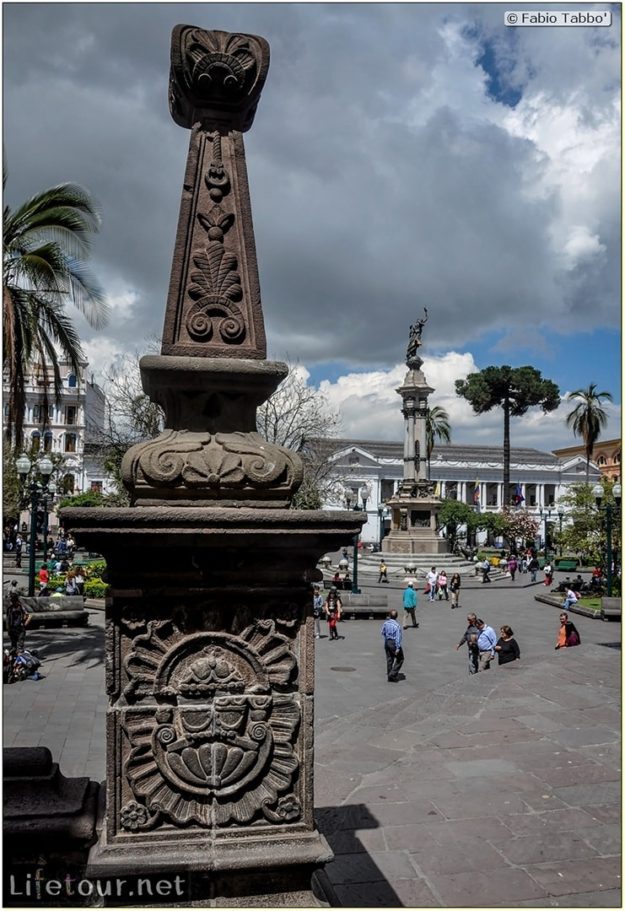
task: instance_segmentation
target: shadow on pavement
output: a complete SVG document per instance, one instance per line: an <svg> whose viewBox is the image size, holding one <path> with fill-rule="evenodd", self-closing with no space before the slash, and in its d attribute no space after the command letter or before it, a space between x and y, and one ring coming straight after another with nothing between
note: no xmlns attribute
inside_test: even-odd
<svg viewBox="0 0 625 911"><path fill-rule="evenodd" d="M27 632L26 647L37 654L41 660L66 659L74 659L66 662L68 667L86 664L90 667L95 667L104 663L104 631L96 626L75 632L66 630L32 631Z"/></svg>
<svg viewBox="0 0 625 911"><path fill-rule="evenodd" d="M335 855L335 860L325 868L325 873L331 884L340 905L344 907L402 907L404 904L367 851L355 830L368 830L381 828L379 823L363 803L336 807L315 808L315 819L318 829L327 839Z"/></svg>

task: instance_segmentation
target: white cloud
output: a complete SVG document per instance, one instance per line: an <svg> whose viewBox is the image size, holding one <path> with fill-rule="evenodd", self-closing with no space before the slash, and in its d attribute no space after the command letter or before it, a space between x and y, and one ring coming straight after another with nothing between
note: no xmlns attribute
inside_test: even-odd
<svg viewBox="0 0 625 911"><path fill-rule="evenodd" d="M401 414L401 398L395 390L402 384L407 369L404 363L387 370L346 374L333 382L321 381L319 388L331 407L341 415L341 436L357 439L401 440L403 436L403 418ZM472 355L451 352L443 356L427 358L422 369L428 384L435 389L429 399L430 406L438 405L448 412L452 433L452 443L469 443L501 446L503 441L503 412L498 408L481 415L475 414L468 402L456 395L454 382L478 370ZM513 446L536 448L543 451L576 444L576 440L565 424L566 415L573 409L566 392L561 395L561 404L557 410L545 414L540 408L530 409L525 415L511 420L511 437ZM620 438L620 406L607 403L608 424L602 435L603 439Z"/></svg>
<svg viewBox="0 0 625 911"><path fill-rule="evenodd" d="M5 17L4 116L11 203L67 178L83 183L103 204L103 226L94 243L93 268L111 296L114 312L106 334L97 335L77 321L93 364L104 364L161 331L189 133L174 125L167 110L170 28L180 20L265 35L271 44L272 64L253 128L245 137L264 312L270 350L285 351L310 366L339 361L354 371L327 386L355 436L402 433L397 386L405 368L392 366L404 347L408 327L424 304L429 307L428 348L451 353L426 361L426 375L436 390L433 401L449 410L456 435L501 438L498 413L477 417L455 396L452 380L476 367L471 355L453 355L453 347L476 345L490 335L493 345L543 344L559 364L571 357L557 333L587 332L591 312L593 329L619 326L620 209L619 204L620 109L619 12L609 29L505 29L501 4L7 4ZM501 83L522 93L514 110L495 98L482 55L487 43L494 49ZM554 415L515 422L514 438L540 441L541 427L557 434ZM588 350L580 364L580 385L590 381L594 353Z"/></svg>

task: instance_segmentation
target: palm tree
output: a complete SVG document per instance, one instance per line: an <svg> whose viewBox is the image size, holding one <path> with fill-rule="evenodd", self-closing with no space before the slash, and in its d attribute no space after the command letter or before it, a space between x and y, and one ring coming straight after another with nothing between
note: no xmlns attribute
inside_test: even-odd
<svg viewBox="0 0 625 911"><path fill-rule="evenodd" d="M449 422L449 416L445 409L439 406L435 406L432 408L428 408L426 412L426 452L428 463L428 477L430 473L430 461L432 452L435 444L435 440L446 443L450 443L451 439L451 430Z"/></svg>
<svg viewBox="0 0 625 911"><path fill-rule="evenodd" d="M59 399L61 384L58 362L61 354L78 374L83 355L78 335L64 307L67 299L84 314L91 327L98 329L106 324L108 312L103 293L84 265L90 250L90 235L98 230L100 219L94 202L86 191L74 184L62 184L39 193L16 210L5 207L3 230L3 366L9 389L7 436L18 448L22 443L25 396L25 376L29 364L35 360L52 373L55 397Z"/></svg>
<svg viewBox="0 0 625 911"><path fill-rule="evenodd" d="M589 465L595 444L607 422L607 414L602 406L603 400L612 401L612 394L606 391L596 392L597 386L593 383L585 389L579 389L569 394L566 400L579 402L576 406L568 415L566 419L566 426L572 429L574 434L583 439L586 457L586 484L589 484Z"/></svg>

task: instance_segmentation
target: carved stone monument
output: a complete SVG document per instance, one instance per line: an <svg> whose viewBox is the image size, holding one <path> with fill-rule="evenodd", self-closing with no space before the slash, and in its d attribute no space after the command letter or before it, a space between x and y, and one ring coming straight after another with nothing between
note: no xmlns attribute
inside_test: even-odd
<svg viewBox="0 0 625 911"><path fill-rule="evenodd" d="M311 904L310 875L333 856L325 840L315 829L313 817L313 729L314 653L311 582L322 577L315 564L323 553L336 549L358 532L363 519L352 512L295 511L288 507L303 475L298 455L266 441L256 431L255 412L288 373L285 364L267 362L242 132L250 128L268 68L269 48L261 37L178 26L173 31L170 100L172 118L191 133L161 354L141 359L143 389L165 410L165 430L157 438L130 448L121 469L133 506L123 509L68 509L62 517L87 547L106 556L110 589L106 605L107 799L105 824L90 859L92 876L169 872L184 875L189 900L219 904Z"/></svg>
<svg viewBox="0 0 625 911"><path fill-rule="evenodd" d="M404 417L404 445L403 478L395 495L386 502L391 512L391 529L381 545L384 552L393 553L435 554L447 552L447 542L438 537L436 530L438 512L441 506L441 499L435 496L435 485L429 478L428 466L426 422L429 395L435 390L428 385L422 370L423 361L418 352L422 344L422 330L428 318L428 311L424 307L424 318L411 325L406 360L408 371L401 386L396 390L402 398L402 413Z"/></svg>

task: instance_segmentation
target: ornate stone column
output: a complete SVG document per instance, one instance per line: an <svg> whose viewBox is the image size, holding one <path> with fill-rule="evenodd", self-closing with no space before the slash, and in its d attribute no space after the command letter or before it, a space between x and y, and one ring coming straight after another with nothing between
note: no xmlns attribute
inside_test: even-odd
<svg viewBox="0 0 625 911"><path fill-rule="evenodd" d="M337 549L359 531L363 518L354 512L295 511L288 507L303 475L299 456L263 440L256 431L256 411L286 375L286 365L267 362L242 133L250 127L268 67L269 48L262 38L177 26L173 32L170 104L174 121L192 131L166 312L162 354L141 359L143 389L164 408L166 430L156 438L129 449L121 469L133 506L123 509L69 509L63 516L83 544L107 557L110 591L106 604L107 784L106 820L91 858L91 876L167 873L184 876L188 900L228 904L310 905L310 875L333 856L324 838L315 830L313 816L314 651L311 582L322 577L315 564L324 552Z"/></svg>
<svg viewBox="0 0 625 911"><path fill-rule="evenodd" d="M402 399L402 414L404 418L404 454L403 477L395 496L387 501L392 511L392 526L382 545L383 551L394 553L435 554L447 552L447 543L436 535L436 517L441 504L440 498L435 496L435 485L429 478L427 454L427 440L426 421L429 395L434 391L428 384L422 370L423 361L418 353L423 327L427 319L427 309L424 317L411 327L406 359L408 371L401 386L396 390Z"/></svg>

